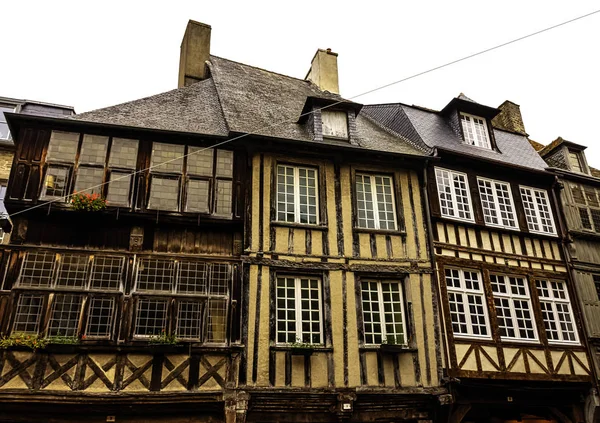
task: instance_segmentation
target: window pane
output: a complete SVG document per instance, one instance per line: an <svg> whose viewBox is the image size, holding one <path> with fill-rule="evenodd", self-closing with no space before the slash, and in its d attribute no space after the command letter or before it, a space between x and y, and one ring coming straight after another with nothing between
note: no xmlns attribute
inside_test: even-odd
<svg viewBox="0 0 600 423"><path fill-rule="evenodd" d="M296 280L296 286L299 282L301 309L299 310L301 314L301 331L296 335L300 337L301 342L307 343L318 344L322 343L321 336L321 328L320 323L321 319L320 312L320 285L318 280L312 279L301 278Z"/></svg>
<svg viewBox="0 0 600 423"><path fill-rule="evenodd" d="M140 259L137 269L137 279L136 290L139 291L149 292L153 291L160 292L171 292L173 288L175 276L175 260L148 259Z"/></svg>
<svg viewBox="0 0 600 423"><path fill-rule="evenodd" d="M206 263L198 262L184 262L186 261L180 263L179 277L178 281L177 290L178 293L200 294L206 294L208 282L208 266Z"/></svg>
<svg viewBox="0 0 600 423"><path fill-rule="evenodd" d="M42 192L42 196L45 198L59 198L65 196L67 193L67 188L69 172L68 168L49 165L47 170L44 185Z"/></svg>
<svg viewBox="0 0 600 423"><path fill-rule="evenodd" d="M324 110L321 112L322 120L322 133L323 137L332 137L339 138L348 139L348 133L347 112L341 111L334 111Z"/></svg>
<svg viewBox="0 0 600 423"><path fill-rule="evenodd" d="M209 204L209 188L210 184L208 180L196 180L192 179L187 182L187 193L186 212L205 213L210 213Z"/></svg>
<svg viewBox="0 0 600 423"><path fill-rule="evenodd" d="M540 232L540 223L539 223L533 198L533 194L531 189L520 187L521 195L529 230Z"/></svg>
<svg viewBox="0 0 600 423"><path fill-rule="evenodd" d="M123 206L128 207L130 204L131 172L127 172L111 171L110 174L107 195L107 205L112 206Z"/></svg>
<svg viewBox="0 0 600 423"><path fill-rule="evenodd" d="M78 335L78 328L81 311L81 307L83 300L83 295L67 294L55 294L54 300L52 305L52 309L48 332L48 336L57 336L74 337Z"/></svg>
<svg viewBox="0 0 600 423"><path fill-rule="evenodd" d="M20 294L15 313L15 319L12 331L15 334L19 333L38 334L40 322L43 306L43 295Z"/></svg>
<svg viewBox="0 0 600 423"><path fill-rule="evenodd" d="M51 287L53 284L53 279L54 267L56 259L56 254L48 252L28 252L25 257L18 283L19 286L36 287Z"/></svg>
<svg viewBox="0 0 600 423"><path fill-rule="evenodd" d="M233 193L232 181L218 180L216 182L216 205L215 214L223 216L231 216Z"/></svg>
<svg viewBox="0 0 600 423"><path fill-rule="evenodd" d="M495 305L501 336L505 338L520 339L537 339L534 327L534 321L526 278L494 274L490 274Z"/></svg>
<svg viewBox="0 0 600 423"><path fill-rule="evenodd" d="M293 222L295 221L294 176L294 167L279 165L277 168L277 221Z"/></svg>
<svg viewBox="0 0 600 423"><path fill-rule="evenodd" d="M151 172L160 172L181 173L183 169L183 158L185 149L184 145L160 143L154 142L151 161Z"/></svg>
<svg viewBox="0 0 600 423"><path fill-rule="evenodd" d="M223 150L218 149L217 152L216 176L225 177L233 177L233 151Z"/></svg>
<svg viewBox="0 0 600 423"><path fill-rule="evenodd" d="M115 305L115 298L97 298L91 298L87 325L85 333L87 337L100 338L110 338L113 325Z"/></svg>
<svg viewBox="0 0 600 423"><path fill-rule="evenodd" d="M317 183L317 172L313 169L297 168L299 176L298 180L299 182L299 206L300 208L299 223L317 224L317 199L316 195L317 189L316 185Z"/></svg>
<svg viewBox="0 0 600 423"><path fill-rule="evenodd" d="M91 164L104 165L106 161L108 142L108 137L91 135L86 134L84 137L78 163L85 164Z"/></svg>
<svg viewBox="0 0 600 423"><path fill-rule="evenodd" d="M109 167L123 168L128 169L135 169L137 160L138 148L138 141L129 139L117 138L113 138L109 161Z"/></svg>
<svg viewBox="0 0 600 423"><path fill-rule="evenodd" d="M70 163L74 163L79 143L79 133L52 131L47 153L46 161L58 161Z"/></svg>
<svg viewBox="0 0 600 423"><path fill-rule="evenodd" d="M125 258L123 257L107 256L95 256L93 260L91 275L90 289L120 290L124 266Z"/></svg>
<svg viewBox="0 0 600 423"><path fill-rule="evenodd" d="M296 314L295 285L295 278L277 277L276 294L277 343L293 343L297 341Z"/></svg>
<svg viewBox="0 0 600 423"><path fill-rule="evenodd" d="M572 343L577 342L577 334L568 294L565 283L561 281L536 280L536 286L540 300L546 335L549 341L566 342Z"/></svg>
<svg viewBox="0 0 600 423"><path fill-rule="evenodd" d="M582 167L579 156L580 153L571 151L569 151L569 162L571 166L571 169L576 172L582 172Z"/></svg>
<svg viewBox="0 0 600 423"><path fill-rule="evenodd" d="M393 203L392 180L389 176L374 176L378 210L378 228L380 229L395 230L396 228L394 208Z"/></svg>
<svg viewBox="0 0 600 423"><path fill-rule="evenodd" d="M168 305L166 300L159 300L143 298L138 301L136 316L134 335L141 336L156 336L160 335L166 331Z"/></svg>
<svg viewBox="0 0 600 423"><path fill-rule="evenodd" d="M358 222L358 226L362 228L376 228L371 182L371 176L356 174L356 181L357 204Z"/></svg>
<svg viewBox="0 0 600 423"><path fill-rule="evenodd" d="M229 285L231 281L231 266L227 264L213 264L211 267L210 284L209 293L215 295L228 295Z"/></svg>
<svg viewBox="0 0 600 423"><path fill-rule="evenodd" d="M89 264L89 256L85 255L63 254L61 258L57 281L57 286L75 288L85 288L87 284L87 272Z"/></svg>
<svg viewBox="0 0 600 423"><path fill-rule="evenodd" d="M213 176L213 159L214 149L212 148L198 147L188 146L187 167L187 171L188 175L205 176Z"/></svg>
<svg viewBox="0 0 600 423"><path fill-rule="evenodd" d="M206 342L216 342L221 343L226 341L227 301L218 299L210 299L208 302L208 310L207 333Z"/></svg>
<svg viewBox="0 0 600 423"><path fill-rule="evenodd" d="M177 316L176 337L183 339L201 340L201 326L203 309L201 301L180 301L178 304Z"/></svg>
<svg viewBox="0 0 600 423"><path fill-rule="evenodd" d="M490 181L478 179L479 190L483 209L485 224L498 225L499 221L497 214L496 206L493 189L492 182Z"/></svg>
<svg viewBox="0 0 600 423"><path fill-rule="evenodd" d="M179 193L179 179L160 177L156 175L152 175L150 190L150 198L148 204L148 209L171 211L178 211Z"/></svg>
<svg viewBox="0 0 600 423"><path fill-rule="evenodd" d="M445 278L447 287L451 320L454 334L481 337L489 337L488 323L485 298L481 281L481 276L478 272L459 269L445 268Z"/></svg>
<svg viewBox="0 0 600 423"><path fill-rule="evenodd" d="M77 172L77 175L74 192L79 193L85 193L89 194L96 193L101 193L103 187L102 185L104 174L104 168L80 167Z"/></svg>
<svg viewBox="0 0 600 423"><path fill-rule="evenodd" d="M6 112L10 113L14 112L14 108L10 107L0 107L0 139L9 139L10 137L10 133L8 128L8 124L6 122L6 117L4 116L4 112Z"/></svg>

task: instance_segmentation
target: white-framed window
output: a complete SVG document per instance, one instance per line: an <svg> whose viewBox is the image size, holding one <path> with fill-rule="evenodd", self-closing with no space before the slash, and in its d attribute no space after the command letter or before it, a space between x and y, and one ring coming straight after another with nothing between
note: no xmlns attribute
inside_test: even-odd
<svg viewBox="0 0 600 423"><path fill-rule="evenodd" d="M465 144L491 149L491 143L485 118L480 117L465 113L460 113L460 118L464 136Z"/></svg>
<svg viewBox="0 0 600 423"><path fill-rule="evenodd" d="M397 230L396 212L393 189L393 180L392 176L366 174L356 173L356 180L357 211L358 219L358 227L362 228L392 230Z"/></svg>
<svg viewBox="0 0 600 423"><path fill-rule="evenodd" d="M288 344L297 342L313 344L323 344L323 329L321 283L320 278L305 276L278 276L276 284L276 342L280 344Z"/></svg>
<svg viewBox="0 0 600 423"><path fill-rule="evenodd" d="M454 335L460 337L473 337L490 339L489 319L481 274L477 271L451 268L445 268L445 276L450 312L451 321Z"/></svg>
<svg viewBox="0 0 600 423"><path fill-rule="evenodd" d="M285 165L281 164L277 166L277 191L276 195L277 209L277 221L310 224L318 224L318 170L313 168Z"/></svg>
<svg viewBox="0 0 600 423"><path fill-rule="evenodd" d="M321 110L322 122L322 134L324 138L329 138L348 139L348 116L347 112L343 111Z"/></svg>
<svg viewBox="0 0 600 423"><path fill-rule="evenodd" d="M536 286L540 302L547 339L551 343L572 343L579 344L576 327L571 305L565 281L536 280Z"/></svg>
<svg viewBox="0 0 600 423"><path fill-rule="evenodd" d="M520 340L533 341L537 340L537 334L534 317L532 311L529 289L527 281L524 277L490 274L491 283L493 294L498 326L500 330L501 339L514 340Z"/></svg>
<svg viewBox="0 0 600 423"><path fill-rule="evenodd" d="M468 182L466 174L441 168L435 168L436 180L440 205L442 216L469 221L474 221Z"/></svg>
<svg viewBox="0 0 600 423"><path fill-rule="evenodd" d="M529 229L531 232L556 235L556 230L554 225L552 212L549 201L547 191L540 189L524 186L520 186L520 191L522 200Z"/></svg>
<svg viewBox="0 0 600 423"><path fill-rule="evenodd" d="M516 217L513 199L509 183L478 177L477 179L480 196L482 204L485 225L501 227L512 229L518 229L518 225Z"/></svg>
<svg viewBox="0 0 600 423"><path fill-rule="evenodd" d="M6 119L4 115L5 112L11 113L15 111L15 108L13 107L4 106L0 105L0 139L10 139L10 133Z"/></svg>
<svg viewBox="0 0 600 423"><path fill-rule="evenodd" d="M407 345L407 336L402 287L400 281L380 281L366 280L361 282L361 287L364 333L364 343L368 345L390 344L401 345Z"/></svg>

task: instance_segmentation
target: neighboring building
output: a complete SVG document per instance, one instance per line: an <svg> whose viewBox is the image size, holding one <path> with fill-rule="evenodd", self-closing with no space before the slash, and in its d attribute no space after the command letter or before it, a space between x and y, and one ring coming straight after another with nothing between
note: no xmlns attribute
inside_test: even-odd
<svg viewBox="0 0 600 423"><path fill-rule="evenodd" d="M586 326L590 349L594 358L596 371L595 375L598 379L600 364L600 172L588 165L584 151L587 147L559 138L546 146L531 142L548 165L548 169L558 177L562 185L560 197L569 237L568 249L571 265L570 270L575 283Z"/></svg>
<svg viewBox="0 0 600 423"><path fill-rule="evenodd" d="M553 421L583 421L584 401L590 390L593 370L587 354L585 336L578 311L574 288L563 246L563 232L555 194L558 189L554 175L545 171L546 165L529 143L523 125L518 105L507 101L497 108L481 105L461 94L440 111L399 104L365 106L361 113L378 121L391 132L407 138L417 145L432 149L437 160L430 162L427 176L433 248L443 313L445 374L455 401L450 418L450 422Z"/></svg>
<svg viewBox="0 0 600 423"><path fill-rule="evenodd" d="M10 245L0 249L0 265L4 270L0 296L1 332L50 339L48 347L33 353L14 346L2 351L0 362L0 421L13 421L22 417L58 421L296 422L389 421L429 422L443 417L449 397L441 379L441 338L427 227L424 173L429 149L386 130L361 113L361 105L343 99L338 93L336 53L318 50L305 81L210 55L210 27L190 21L182 45L178 90L67 118L7 115L17 147L6 198L7 209L16 216ZM76 212L63 197L88 190L107 198L106 211Z"/></svg>
<svg viewBox="0 0 600 423"><path fill-rule="evenodd" d="M35 101L0 97L0 244L8 243L8 236L6 232L10 231L10 224L3 203L14 152L14 145L5 113L20 113L30 115L53 116L58 117L74 115L74 110L72 107L46 103Z"/></svg>

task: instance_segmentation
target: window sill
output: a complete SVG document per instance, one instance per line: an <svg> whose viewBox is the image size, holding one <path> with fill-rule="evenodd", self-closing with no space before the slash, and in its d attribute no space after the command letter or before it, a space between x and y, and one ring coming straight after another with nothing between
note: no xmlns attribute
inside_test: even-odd
<svg viewBox="0 0 600 423"><path fill-rule="evenodd" d="M390 354L409 353L413 353L418 351L417 347L412 347L408 345L384 344L378 345L369 345L360 347L360 352L375 352L379 351L382 353Z"/></svg>
<svg viewBox="0 0 600 423"><path fill-rule="evenodd" d="M355 226L354 231L358 233L378 234L387 235L394 235L406 237L406 232L401 230L394 230L378 229L364 228L356 227Z"/></svg>
<svg viewBox="0 0 600 423"><path fill-rule="evenodd" d="M285 222L277 221L272 221L270 222L271 226L279 227L283 227L303 229L308 229L324 231L328 230L328 227L324 225L320 225L300 223Z"/></svg>
<svg viewBox="0 0 600 423"><path fill-rule="evenodd" d="M290 352L293 355L298 355L309 356L315 353L322 353L333 352L333 348L319 345L308 347L296 347L289 345L274 345L270 347L272 351Z"/></svg>

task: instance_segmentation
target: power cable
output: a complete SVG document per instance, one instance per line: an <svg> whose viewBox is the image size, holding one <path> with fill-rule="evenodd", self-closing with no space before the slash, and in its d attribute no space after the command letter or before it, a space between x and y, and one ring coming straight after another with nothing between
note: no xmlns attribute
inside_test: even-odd
<svg viewBox="0 0 600 423"><path fill-rule="evenodd" d="M518 42L566 25L600 13L600 9L542 29L497 45L443 64L378 87L333 103L325 106L302 114L296 117L292 120L284 120L258 129L268 129L288 123L295 123L297 119L311 114L340 104L363 96L401 83L415 78L450 66L484 54ZM139 173L145 172L161 166L204 151L215 148L251 135L256 132L253 131L228 139L206 148L196 150L192 152L134 172L106 182L78 191L83 192L92 190L117 181L131 177ZM59 197L16 212L7 217L12 217L40 207L44 207L53 203L66 200L76 194L76 193Z"/></svg>

